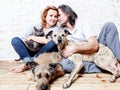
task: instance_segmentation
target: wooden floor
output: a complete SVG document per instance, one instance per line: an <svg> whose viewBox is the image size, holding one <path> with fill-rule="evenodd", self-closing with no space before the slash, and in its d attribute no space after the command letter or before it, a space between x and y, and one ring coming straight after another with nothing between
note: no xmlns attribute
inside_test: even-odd
<svg viewBox="0 0 120 90"><path fill-rule="evenodd" d="M12 73L10 70L11 68L20 64L22 63L20 62L13 61L3 60L5 61L0 60L0 90L36 90L35 86L36 84L36 83L30 80L29 81L30 75L30 71L26 71L22 73ZM96 73L94 74L85 74L81 76L83 77L80 77L67 89L66 90L120 90L120 78L114 83L110 83L109 81L109 77L112 75L100 73ZM63 82L64 83L68 76L68 74L64 75L66 76L60 78L57 80L52 84L51 85L51 90L64 90L62 87Z"/></svg>

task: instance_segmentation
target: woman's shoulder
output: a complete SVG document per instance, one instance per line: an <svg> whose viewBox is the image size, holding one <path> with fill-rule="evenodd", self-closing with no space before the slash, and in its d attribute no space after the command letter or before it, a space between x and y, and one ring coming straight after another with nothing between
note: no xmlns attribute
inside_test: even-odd
<svg viewBox="0 0 120 90"><path fill-rule="evenodd" d="M46 30L46 33L51 31L58 30L60 27L58 25L54 25L56 26L50 27L50 28Z"/></svg>

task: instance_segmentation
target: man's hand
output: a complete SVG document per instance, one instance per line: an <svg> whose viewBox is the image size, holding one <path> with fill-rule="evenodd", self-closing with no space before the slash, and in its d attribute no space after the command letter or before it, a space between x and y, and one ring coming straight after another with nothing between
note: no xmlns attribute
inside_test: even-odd
<svg viewBox="0 0 120 90"><path fill-rule="evenodd" d="M70 56L75 53L86 54L93 53L97 51L99 47L98 41L97 41L96 37L91 37L86 41L88 42L79 42L81 43L69 42L69 44L64 48L66 49L62 50L62 55L66 58Z"/></svg>
<svg viewBox="0 0 120 90"><path fill-rule="evenodd" d="M77 47L76 43L70 43L64 48L66 49L62 50L62 55L66 58L70 56L75 53L76 47Z"/></svg>

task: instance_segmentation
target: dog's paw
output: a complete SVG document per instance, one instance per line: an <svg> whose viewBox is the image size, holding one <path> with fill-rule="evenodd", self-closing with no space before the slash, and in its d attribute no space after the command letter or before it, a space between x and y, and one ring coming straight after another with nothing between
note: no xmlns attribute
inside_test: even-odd
<svg viewBox="0 0 120 90"><path fill-rule="evenodd" d="M63 88L68 88L70 86L70 82L67 82L63 84Z"/></svg>
<svg viewBox="0 0 120 90"><path fill-rule="evenodd" d="M112 83L116 81L116 77L114 76L112 76L109 81Z"/></svg>

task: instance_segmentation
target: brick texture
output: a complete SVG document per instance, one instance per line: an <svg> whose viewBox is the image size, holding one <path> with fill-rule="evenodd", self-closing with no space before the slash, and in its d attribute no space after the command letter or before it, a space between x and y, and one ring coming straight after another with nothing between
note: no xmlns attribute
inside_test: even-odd
<svg viewBox="0 0 120 90"><path fill-rule="evenodd" d="M100 30L102 26L105 22L113 22L115 23L117 27L119 32L120 32L120 0L1 0L0 3L0 60L12 60L16 58L18 58L18 56L13 49L11 45L11 39L16 36L20 36L25 33L25 31L32 28L33 26L41 24L40 23L40 14L43 9L48 5L53 5L57 6L62 4L66 4L71 6L76 12L81 20L87 20L93 27L97 34Z"/></svg>

